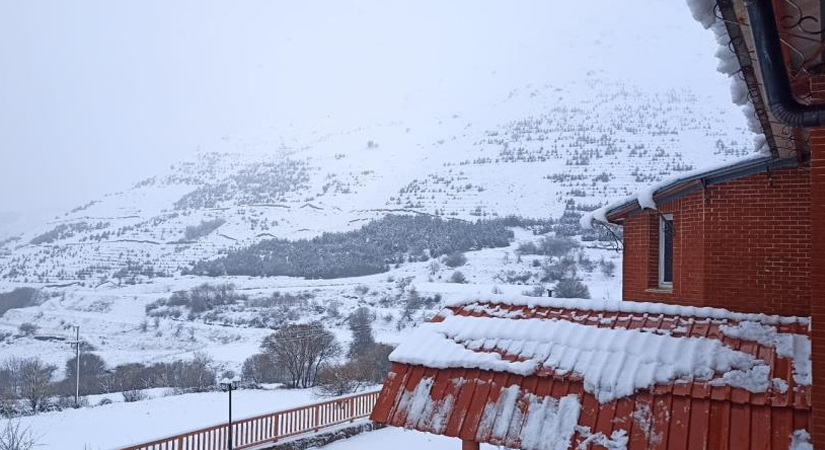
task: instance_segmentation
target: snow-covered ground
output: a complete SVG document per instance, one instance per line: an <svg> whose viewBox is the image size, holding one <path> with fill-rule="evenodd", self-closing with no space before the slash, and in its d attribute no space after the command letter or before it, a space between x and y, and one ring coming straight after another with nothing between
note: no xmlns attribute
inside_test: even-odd
<svg viewBox="0 0 825 450"><path fill-rule="evenodd" d="M467 252L467 263L455 270L443 265L433 273L428 262L406 263L383 274L327 280L309 280L286 277L226 277L218 279L188 276L156 279L149 283L119 287L115 286L47 288L52 297L39 306L10 310L0 317L0 332L11 333L11 337L0 343L0 359L12 356L26 357L35 355L62 369L67 359L73 357L72 326L81 326L81 338L90 343L109 366L135 362L147 363L191 358L194 352L202 352L212 357L217 368L238 371L246 358L259 351L260 341L273 330L248 326L246 322L268 312L239 305L221 312L219 319L212 321L163 318L156 322L145 314L145 306L178 290L187 289L203 283L233 283L239 292L253 298L270 296L275 291L286 293L305 293L311 296L310 307L295 310L292 317L296 322L322 320L344 346L350 341L351 335L346 323L346 315L362 305L375 312L374 331L377 341L396 344L417 324L432 316L441 306L436 304L417 312L412 323L400 323L405 296L413 286L422 296L462 293L482 297L497 292L518 296L540 285L551 287L553 283L539 283L538 278L545 257L536 255L517 256L516 249L520 243L539 238L526 230L515 229L515 239L509 247ZM584 243L581 251L594 262L603 259L616 263L614 276L605 276L597 267L591 272L579 271L593 299L616 300L621 298L620 255L601 244ZM18 327L27 321L40 327L34 336L19 336ZM503 281L507 274L534 274L521 285ZM450 283L449 278L456 271L462 272L468 280L467 284Z"/></svg>
<svg viewBox="0 0 825 450"><path fill-rule="evenodd" d="M376 449L413 450L459 450L461 446L461 440L448 437L415 431L406 430L399 428L390 427L361 434L348 439L337 441L323 447L324 450L353 450ZM480 449L487 450L501 449L501 447L483 444Z"/></svg>
<svg viewBox="0 0 825 450"><path fill-rule="evenodd" d="M14 334L0 344L0 359L11 356L29 357L35 355L59 367L58 378L67 359L72 357L71 325L81 325L81 338L91 343L110 369L119 364L135 362L147 363L190 358L197 351L212 356L216 371L231 370L238 372L244 360L259 351L260 341L273 330L223 322L261 314L242 305L226 311L215 321L162 318L156 327L150 318L145 329L145 305L178 290L217 280L200 277L158 278L150 283L128 286L47 288L53 295L40 306L9 310L0 320L0 330ZM219 281L234 283L239 291L251 297L271 295L274 291L294 293L310 292L314 303L324 309L302 308L293 319L299 322L320 319L345 347L352 337L346 322L347 315L362 305L375 312L374 331L377 341L396 344L405 338L418 324L435 314L442 305L437 303L417 312L410 323L401 321L405 297L413 286L422 297L440 294L445 298L458 294L485 297L495 293L517 296L541 284L537 279L544 256L523 255L520 259L515 251L519 244L540 238L527 230L515 229L515 239L509 247L466 252L467 263L455 269L444 266L433 272L428 262L406 263L384 274L331 280L308 280L284 277L259 278L235 277ZM42 436L43 449L105 449L219 423L224 419L226 395L221 392L163 397L164 389L150 391L155 398L144 402L114 404L42 414L23 418L24 424ZM296 390L237 391L235 415L239 417L259 414L317 401L311 392ZM578 273L589 287L592 298L615 300L621 298L620 255L599 243L585 243L580 251L593 261L603 259L615 262L617 268L614 276L606 276L596 267L591 273L583 270ZM502 273L535 273L524 285L502 282ZM450 440L410 433L419 443L418 448L428 448L429 442L448 445ZM24 337L17 334L17 326L27 322L36 322L39 328L36 336ZM460 270L468 279L467 285L447 282L455 270ZM116 395L91 396L88 403L96 404L104 397L120 401Z"/></svg>
<svg viewBox="0 0 825 450"><path fill-rule="evenodd" d="M19 419L23 428L29 428L37 438L38 450L108 450L222 423L227 420L228 398L225 392L202 393L155 397L149 400L130 403L115 403L107 405L40 414ZM317 398L311 390L272 389L268 390L240 390L233 392L233 418L244 418L326 400ZM1 419L0 427L5 426L6 419Z"/></svg>

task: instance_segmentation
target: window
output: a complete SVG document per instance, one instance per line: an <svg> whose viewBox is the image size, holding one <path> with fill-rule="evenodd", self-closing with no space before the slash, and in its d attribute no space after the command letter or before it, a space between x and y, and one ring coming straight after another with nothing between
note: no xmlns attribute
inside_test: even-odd
<svg viewBox="0 0 825 450"><path fill-rule="evenodd" d="M673 223L673 216L670 214L660 215L659 226L659 287L668 289L672 288L673 276L673 236L674 232Z"/></svg>

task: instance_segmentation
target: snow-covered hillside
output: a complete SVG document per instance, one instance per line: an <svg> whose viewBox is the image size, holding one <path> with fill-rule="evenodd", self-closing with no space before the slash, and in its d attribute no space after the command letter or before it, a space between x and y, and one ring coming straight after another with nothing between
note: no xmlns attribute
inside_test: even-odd
<svg viewBox="0 0 825 450"><path fill-rule="evenodd" d="M404 264L385 273L367 276L324 280L310 280L288 277L210 277L181 276L158 278L140 284L119 286L109 284L93 287L78 285L42 288L46 298L37 306L8 310L0 318L0 353L4 358L37 356L61 369L72 354L72 326L80 326L82 337L110 367L133 362L149 363L191 358L195 352L203 352L214 360L215 369L238 371L246 358L258 352L262 339L284 323L322 321L344 345L352 339L347 323L349 314L359 307L366 306L374 313L373 330L377 341L396 344L417 324L435 314L449 295L473 293L483 296L495 293L545 295L544 286L552 288L553 283L541 283L545 257L538 255L519 255L518 245L539 238L526 230L516 229L513 243L508 247L467 252L467 263L455 268L429 261ZM249 301L223 306L196 317L147 314L147 305L170 296L172 292L190 289L202 283L232 283L239 293L248 297ZM577 274L588 287L593 299L619 299L621 290L620 269L622 256L604 243L594 243L574 252L594 264L587 271L581 263ZM261 306L256 300L271 298L275 292L300 298L298 302ZM430 299L405 316L411 288L422 297ZM26 323L34 323L38 330L32 335L22 335L17 328ZM603 259L615 269L608 275L597 263ZM466 283L456 283L451 279L457 271L466 277Z"/></svg>
<svg viewBox="0 0 825 450"><path fill-rule="evenodd" d="M288 145L276 140L238 141L228 138L195 160L178 163L167 172L136 183L133 188L94 199L13 240L0 241L0 279L5 282L62 285L77 283L90 287L178 275L194 263L273 237L292 239L313 237L328 231L352 230L388 213L425 214L469 220L517 215L534 218L558 218L567 210L577 212L590 209L671 175L750 154L753 148L752 137L735 107L714 109L711 102L687 88L657 91L590 73L572 85L525 85L485 109L460 112L426 121L382 124L312 137Z"/></svg>

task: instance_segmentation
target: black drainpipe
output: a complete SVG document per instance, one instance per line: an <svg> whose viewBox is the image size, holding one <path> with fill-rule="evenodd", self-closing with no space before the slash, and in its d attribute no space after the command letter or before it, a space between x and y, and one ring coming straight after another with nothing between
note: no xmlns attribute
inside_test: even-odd
<svg viewBox="0 0 825 450"><path fill-rule="evenodd" d="M777 119L784 124L795 127L813 127L825 124L825 105L801 105L793 96L785 65L773 8L770 0L745 0L753 37L755 48L758 57L769 108Z"/></svg>

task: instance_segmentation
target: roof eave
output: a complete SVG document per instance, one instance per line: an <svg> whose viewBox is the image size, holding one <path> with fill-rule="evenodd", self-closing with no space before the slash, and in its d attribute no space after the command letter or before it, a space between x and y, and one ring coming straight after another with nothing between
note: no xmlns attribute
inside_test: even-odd
<svg viewBox="0 0 825 450"><path fill-rule="evenodd" d="M778 169L794 167L799 165L796 157L777 159L771 156L737 163L721 168L698 174L693 176L675 180L671 183L658 189L653 196L654 201L658 204L669 202L712 185L723 183L759 173L763 173ZM609 222L620 225L626 217L631 217L643 211L637 200L633 199L607 211L606 216Z"/></svg>

